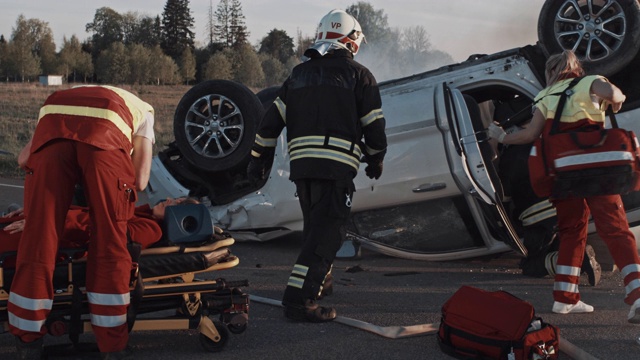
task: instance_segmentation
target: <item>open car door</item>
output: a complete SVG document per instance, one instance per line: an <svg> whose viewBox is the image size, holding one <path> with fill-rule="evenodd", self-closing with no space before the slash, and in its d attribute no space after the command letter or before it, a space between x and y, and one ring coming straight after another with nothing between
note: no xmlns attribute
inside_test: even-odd
<svg viewBox="0 0 640 360"><path fill-rule="evenodd" d="M483 237L492 237L507 244L514 250L523 256L527 256L527 250L513 227L502 203L502 185L493 161L495 153L487 138L479 107L477 103L471 96L462 94L460 90L448 87L444 82L436 97L441 97L438 102L441 106L439 110L440 120L446 119L455 150L449 153L451 163L462 161L464 174L452 170L463 193L467 192L471 195L468 200L472 200L469 206L477 208L483 217L482 221L477 221ZM453 159L457 154L460 159Z"/></svg>

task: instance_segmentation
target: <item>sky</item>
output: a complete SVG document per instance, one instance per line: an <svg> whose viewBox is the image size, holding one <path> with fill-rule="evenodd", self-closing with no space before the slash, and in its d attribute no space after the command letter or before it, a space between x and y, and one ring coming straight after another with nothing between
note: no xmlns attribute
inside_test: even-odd
<svg viewBox="0 0 640 360"><path fill-rule="evenodd" d="M427 32L433 48L450 54L455 61L462 61L472 54L487 54L535 43L537 39L537 19L544 0L355 0L344 1L328 0L240 0L252 44L256 44L273 29L285 30L294 40L299 30L304 36L313 36L319 20L332 9L343 9L360 1L364 1L372 5L375 10L384 10L390 27L401 29L412 26L423 26ZM64 35L68 38L75 34L81 41L91 37L85 30L85 24L92 22L97 9L106 6L120 13L135 11L142 15L154 16L162 14L166 0L0 0L0 33L9 40L19 14L47 22L53 33L58 50L62 44ZM194 21L195 43L206 44L206 26L210 5L215 9L220 0L190 0L190 7Z"/></svg>

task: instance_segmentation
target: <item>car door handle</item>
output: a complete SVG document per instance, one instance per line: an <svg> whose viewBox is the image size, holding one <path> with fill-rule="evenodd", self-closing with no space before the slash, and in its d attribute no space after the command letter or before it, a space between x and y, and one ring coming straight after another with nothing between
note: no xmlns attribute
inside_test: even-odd
<svg viewBox="0 0 640 360"><path fill-rule="evenodd" d="M420 193L434 191L440 190L446 188L446 184L444 183L426 183L428 184L423 184L412 190L415 193Z"/></svg>

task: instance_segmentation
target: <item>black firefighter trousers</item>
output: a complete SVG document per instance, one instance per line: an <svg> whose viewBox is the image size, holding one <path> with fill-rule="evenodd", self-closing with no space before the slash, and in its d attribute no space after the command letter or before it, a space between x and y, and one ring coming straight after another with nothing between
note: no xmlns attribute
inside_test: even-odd
<svg viewBox="0 0 640 360"><path fill-rule="evenodd" d="M302 247L289 279L283 298L283 305L304 305L307 299L317 299L322 289L326 276L330 273L333 262L345 238L345 226L350 214L353 194L355 189L352 178L343 180L303 179L294 181L303 215Z"/></svg>

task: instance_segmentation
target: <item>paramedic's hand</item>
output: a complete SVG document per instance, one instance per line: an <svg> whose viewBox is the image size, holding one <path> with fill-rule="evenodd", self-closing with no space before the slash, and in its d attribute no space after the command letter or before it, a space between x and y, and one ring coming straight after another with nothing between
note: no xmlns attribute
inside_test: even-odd
<svg viewBox="0 0 640 360"><path fill-rule="evenodd" d="M252 156L250 161L247 167L247 176L249 180L254 184L261 182L265 177L266 168L266 164L264 160Z"/></svg>
<svg viewBox="0 0 640 360"><path fill-rule="evenodd" d="M25 220L18 220L6 226L2 229L10 234L21 232L22 232L24 228Z"/></svg>
<svg viewBox="0 0 640 360"><path fill-rule="evenodd" d="M494 139L501 143L502 143L505 136L506 136L506 132L500 127L493 123L491 123L487 129L487 133L489 137L490 138Z"/></svg>
<svg viewBox="0 0 640 360"><path fill-rule="evenodd" d="M5 218L8 218L16 216L20 216L24 215L24 210L23 208L19 208L15 210L8 213L1 217Z"/></svg>

